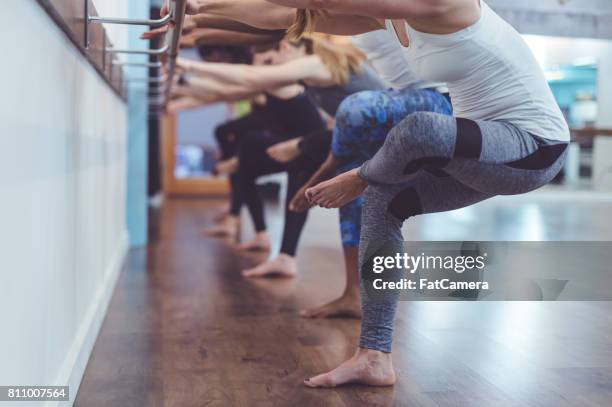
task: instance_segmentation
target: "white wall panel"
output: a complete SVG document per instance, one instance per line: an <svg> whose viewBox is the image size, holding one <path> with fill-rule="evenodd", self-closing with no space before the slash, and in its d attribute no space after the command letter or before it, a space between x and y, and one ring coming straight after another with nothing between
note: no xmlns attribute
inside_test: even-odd
<svg viewBox="0 0 612 407"><path fill-rule="evenodd" d="M2 59L0 70L3 91L0 101L0 383L4 385L70 385L74 397L127 248L125 224L125 179L127 107L106 84L35 1L15 1L8 10L2 32L11 34L0 36ZM113 0L119 10L125 8L126 1Z"/></svg>

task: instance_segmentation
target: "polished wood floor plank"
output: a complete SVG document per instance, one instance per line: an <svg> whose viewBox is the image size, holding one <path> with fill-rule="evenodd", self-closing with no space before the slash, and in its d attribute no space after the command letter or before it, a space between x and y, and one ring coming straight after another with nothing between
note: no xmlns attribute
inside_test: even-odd
<svg viewBox="0 0 612 407"><path fill-rule="evenodd" d="M208 238L202 232L222 206L220 202L187 199L167 201L153 223L157 238L147 248L132 250L121 276L75 403L78 407L303 406L470 406L612 406L612 304L603 302L507 303L400 303L393 356L399 379L395 387L380 389L352 386L328 390L309 389L302 386L302 379L334 367L352 354L358 340L359 322L350 320L303 320L297 315L301 308L317 305L338 295L343 289L343 266L336 226L337 214L331 211L312 211L299 253L300 275L294 280L245 280L239 271L264 259L265 255L242 255L232 251L230 242ZM612 230L598 220L610 213L607 205L576 207L537 202L529 205L496 205L480 208L477 220L468 212L420 220L407 226L406 232L416 239L438 239L445 234L459 240L476 233L481 240L533 235L570 237L583 235L612 240ZM281 223L272 206L270 227L277 232ZM251 233L247 223L243 233Z"/></svg>

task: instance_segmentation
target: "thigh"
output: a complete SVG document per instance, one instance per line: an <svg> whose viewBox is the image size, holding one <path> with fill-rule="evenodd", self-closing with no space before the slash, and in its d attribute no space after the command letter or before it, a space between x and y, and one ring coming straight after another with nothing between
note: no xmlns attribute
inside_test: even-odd
<svg viewBox="0 0 612 407"><path fill-rule="evenodd" d="M475 141L472 145L480 145L480 150L473 151L476 158L460 158L452 159L444 169L451 176L471 188L495 195L505 195L520 194L532 191L541 187L551 181L561 170L566 156L567 144L543 140L528 133L509 123L488 121L481 121L473 122L465 121L462 126L458 120L458 135L470 131Z"/></svg>
<svg viewBox="0 0 612 407"><path fill-rule="evenodd" d="M334 157L355 162L362 162L371 158L382 146L389 132L405 118L412 113L423 111L433 112L448 115L452 114L452 107L446 98L438 92L428 89L405 89L407 90L365 91L349 96L341 105L337 114L332 143L332 152Z"/></svg>
<svg viewBox="0 0 612 407"><path fill-rule="evenodd" d="M525 193L538 188L550 181L559 171L563 163L567 144L548 144L511 124L499 121L475 121L428 112L418 112L408 116L390 132L383 146L372 159L363 164L360 169L360 175L369 182L393 184L408 182L425 172L450 175L461 183L475 190L492 195Z"/></svg>

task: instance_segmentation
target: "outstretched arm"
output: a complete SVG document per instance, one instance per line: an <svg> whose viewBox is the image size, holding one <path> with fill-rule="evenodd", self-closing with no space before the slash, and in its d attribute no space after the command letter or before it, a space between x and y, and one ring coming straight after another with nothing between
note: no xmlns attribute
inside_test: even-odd
<svg viewBox="0 0 612 407"><path fill-rule="evenodd" d="M192 109L200 107L206 104L206 103L199 99L193 97L187 96L182 96L172 100L168 102L167 108L167 112L173 114L179 111Z"/></svg>
<svg viewBox="0 0 612 407"><path fill-rule="evenodd" d="M331 74L319 57L313 55L294 60L280 65L262 66L255 66L239 64L213 63L203 63L179 58L178 65L188 72L208 78L213 78L222 82L239 86L257 92L262 92L273 88L277 88L303 81L315 82L319 87L334 84Z"/></svg>
<svg viewBox="0 0 612 407"><path fill-rule="evenodd" d="M204 28L198 28L181 37L181 43L186 46L203 45L253 45L274 43L282 38L283 34L278 34L273 31L263 34L246 33L220 29Z"/></svg>
<svg viewBox="0 0 612 407"><path fill-rule="evenodd" d="M285 29L291 26L294 20L296 7L280 5L264 0L188 0L187 13L192 14L205 14L233 20L261 29ZM376 30L384 27L375 19L366 14L359 16L349 14L358 14L350 11L347 15L331 13L325 18L320 19L316 24L315 31L339 35L353 35ZM162 16L168 12L165 6L161 11Z"/></svg>
<svg viewBox="0 0 612 407"><path fill-rule="evenodd" d="M230 102L253 98L261 93L237 84L225 83L212 78L190 78L187 85L181 85L174 88L173 93L178 96L184 96L199 99L204 104L208 104L218 102Z"/></svg>
<svg viewBox="0 0 612 407"><path fill-rule="evenodd" d="M319 9L344 14L349 14L386 19L396 19L421 17L441 13L456 5L457 0L378 0L374 1L370 0L266 0L272 3L282 6L301 9Z"/></svg>

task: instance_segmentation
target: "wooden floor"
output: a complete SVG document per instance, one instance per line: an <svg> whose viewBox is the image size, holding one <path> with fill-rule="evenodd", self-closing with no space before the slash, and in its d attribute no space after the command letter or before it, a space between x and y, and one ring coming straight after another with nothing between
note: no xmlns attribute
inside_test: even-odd
<svg viewBox="0 0 612 407"><path fill-rule="evenodd" d="M245 281L238 272L262 258L238 256L226 242L204 237L201 232L221 207L219 202L192 200L167 201L156 223L157 241L146 249L132 251L119 281L75 403L76 407L211 406L612 406L612 304L601 302L509 303L401 303L393 354L399 382L392 388L376 389L355 386L328 390L307 389L300 384L304 378L333 367L353 353L360 327L356 320L301 320L296 314L302 307L315 305L340 293L343 282L341 255L332 215L315 212L311 217L299 255L301 275L293 281ZM409 227L415 237L437 238L437 234L460 238L463 229L481 239L507 238L507 234L536 233L581 239L581 234L612 240L609 226L601 226L611 213L609 204L563 207L553 201L548 211L544 202L520 207L512 203L503 210L479 211L480 223L489 222L489 227L474 228L468 212L443 220L437 217ZM540 217L533 218L533 205ZM577 232L568 232L573 224Z"/></svg>

